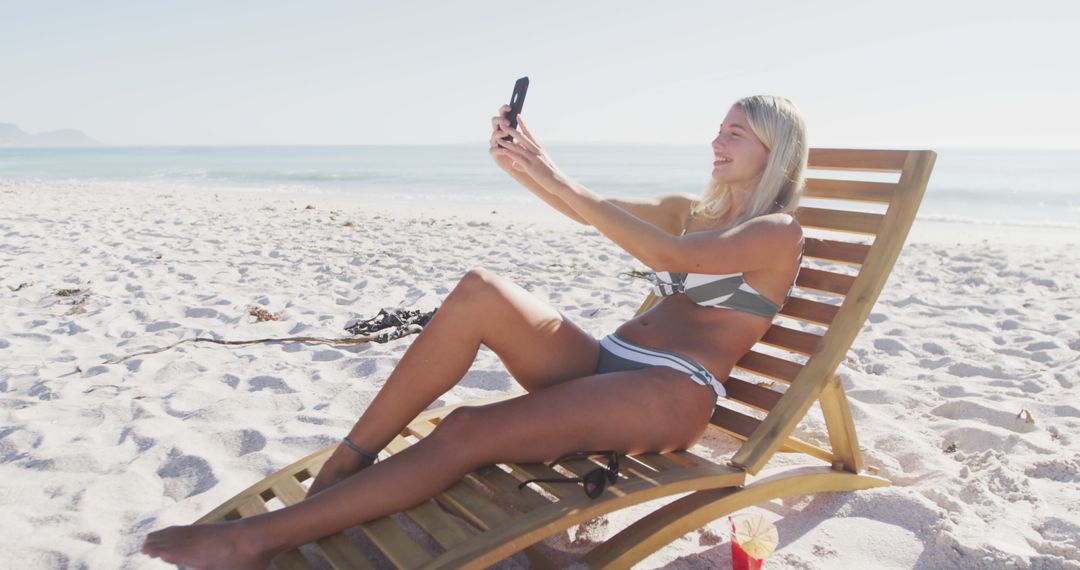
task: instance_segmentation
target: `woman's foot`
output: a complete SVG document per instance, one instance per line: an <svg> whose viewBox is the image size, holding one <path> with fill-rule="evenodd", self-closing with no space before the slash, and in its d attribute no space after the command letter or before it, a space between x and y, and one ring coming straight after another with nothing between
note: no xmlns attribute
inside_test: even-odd
<svg viewBox="0 0 1080 570"><path fill-rule="evenodd" d="M152 557L159 558L168 563L186 567L205 569L266 569L274 556L273 552L261 550L246 535L243 526L237 523L226 523L186 526L174 526L149 534L144 541L141 552Z"/></svg>

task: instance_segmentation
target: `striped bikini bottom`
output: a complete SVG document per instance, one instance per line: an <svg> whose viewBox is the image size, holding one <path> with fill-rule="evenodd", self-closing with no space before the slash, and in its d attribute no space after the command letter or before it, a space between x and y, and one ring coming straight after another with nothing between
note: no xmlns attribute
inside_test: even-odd
<svg viewBox="0 0 1080 570"><path fill-rule="evenodd" d="M708 387L713 391L716 398L726 397L726 391L723 385L715 376L699 363L692 359L674 352L646 347L632 343L612 333L600 340L600 355L596 374L639 369L657 366L668 367L686 373L694 382Z"/></svg>

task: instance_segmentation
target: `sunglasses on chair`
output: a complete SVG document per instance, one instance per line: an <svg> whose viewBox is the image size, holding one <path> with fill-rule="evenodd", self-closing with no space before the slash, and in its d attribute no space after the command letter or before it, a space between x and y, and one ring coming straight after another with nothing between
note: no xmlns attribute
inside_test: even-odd
<svg viewBox="0 0 1080 570"><path fill-rule="evenodd" d="M540 478L530 479L519 484L520 489L531 483L582 483L586 495L591 499L597 498L606 488L610 484L617 482L619 469L618 456L614 451L578 451L564 454L549 464L550 468L568 459L598 456L606 456L608 463L607 467L600 467L590 471L583 476L570 478Z"/></svg>

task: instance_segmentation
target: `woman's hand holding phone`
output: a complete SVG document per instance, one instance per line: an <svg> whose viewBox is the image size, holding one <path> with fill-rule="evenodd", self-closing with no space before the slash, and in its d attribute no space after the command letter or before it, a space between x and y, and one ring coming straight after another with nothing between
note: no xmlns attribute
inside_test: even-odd
<svg viewBox="0 0 1080 570"><path fill-rule="evenodd" d="M503 105L499 110L498 116L492 117L492 124L493 130L490 142L490 153L498 166L509 174L513 174L514 170L512 166L513 162L512 158L498 152L502 147L500 146L502 135L500 132L500 126L509 128L509 121L507 116L511 109L510 105Z"/></svg>
<svg viewBox="0 0 1080 570"><path fill-rule="evenodd" d="M495 129L492 138L491 154L499 165L509 173L519 172L526 174L550 192L549 184L565 182L565 178L533 136L526 125L522 115L518 115L518 130L514 130L509 127L509 121L501 114L494 122ZM506 137L511 137L510 141L502 140Z"/></svg>
<svg viewBox="0 0 1080 570"><path fill-rule="evenodd" d="M533 178L533 173L539 171L535 168L529 168L515 167L515 156L507 151L510 143L502 140L503 136L521 137L522 133L510 130L510 124L507 115L511 109L510 105L505 105L500 108L498 116L492 117L493 130L490 142L490 153L498 166L517 180L524 186L554 208L577 222L588 225L589 224L560 198L544 187L544 181ZM519 115L519 127L531 140L531 134L524 125ZM553 167L548 171L550 175L555 171Z"/></svg>

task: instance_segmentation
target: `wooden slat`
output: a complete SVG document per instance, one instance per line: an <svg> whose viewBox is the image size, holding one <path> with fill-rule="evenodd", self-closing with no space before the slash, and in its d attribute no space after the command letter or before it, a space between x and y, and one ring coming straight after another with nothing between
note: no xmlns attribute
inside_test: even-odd
<svg viewBox="0 0 1080 570"><path fill-rule="evenodd" d="M658 471L655 466L642 460L638 456L630 455L620 456L620 471L627 474L632 477L652 477Z"/></svg>
<svg viewBox="0 0 1080 570"><path fill-rule="evenodd" d="M529 486L518 489L520 481L496 466L492 465L483 467L473 472L470 476L494 494L496 498L506 505L520 512L527 512L547 505L551 502Z"/></svg>
<svg viewBox="0 0 1080 570"><path fill-rule="evenodd" d="M818 269L814 269L806 267L801 267L795 284L800 288L842 295L846 295L850 291L851 287L855 280L854 276L846 275Z"/></svg>
<svg viewBox="0 0 1080 570"><path fill-rule="evenodd" d="M797 376L803 365L795 362L750 350L736 363L736 367L773 379L789 384Z"/></svg>
<svg viewBox="0 0 1080 570"><path fill-rule="evenodd" d="M870 248L869 244L856 243L843 241L806 237L804 241L804 256L808 258L827 260L856 265L862 265Z"/></svg>
<svg viewBox="0 0 1080 570"><path fill-rule="evenodd" d="M808 207L801 207L796 210L795 216L801 226L844 232L873 235L877 234L881 226L884 215L871 213Z"/></svg>
<svg viewBox="0 0 1080 570"><path fill-rule="evenodd" d="M832 179L824 178L811 178L807 177L804 196L810 198L835 199L876 203L889 203L898 187L895 183Z"/></svg>
<svg viewBox="0 0 1080 570"><path fill-rule="evenodd" d="M251 497L261 496L264 502L272 500L274 495L270 488L274 482L283 477L294 477L293 474L303 470L307 467L314 464L320 465L325 462L338 446L334 444L317 451L301 459L255 483L223 503L193 523L196 524L204 524L226 520L230 513L235 513L237 506L248 501Z"/></svg>
<svg viewBox="0 0 1080 570"><path fill-rule="evenodd" d="M434 431L436 424L430 421L415 421L406 426L405 433L416 436L416 437L421 439L430 435L430 433Z"/></svg>
<svg viewBox="0 0 1080 570"><path fill-rule="evenodd" d="M667 455L684 464L686 467L691 468L702 466L716 466L715 463L705 458L684 450L669 452Z"/></svg>
<svg viewBox="0 0 1080 570"><path fill-rule="evenodd" d="M749 382L734 377L730 377L723 383L729 398L736 400L763 411L769 411L779 400L782 394L774 390Z"/></svg>
<svg viewBox="0 0 1080 570"><path fill-rule="evenodd" d="M363 523L359 527L368 538L397 568L415 568L428 562L432 557L403 530L393 518L386 516Z"/></svg>
<svg viewBox="0 0 1080 570"><path fill-rule="evenodd" d="M335 569L370 568L375 568L355 547L343 534L339 533L318 539L315 543L325 557ZM275 496L287 505L297 504L305 499L306 491L293 476L280 478L272 487Z"/></svg>
<svg viewBox="0 0 1080 570"><path fill-rule="evenodd" d="M507 522L512 519L511 515L496 505L486 497L462 481L455 484L436 497L437 500L457 512L475 526L484 530L489 530Z"/></svg>
<svg viewBox="0 0 1080 570"><path fill-rule="evenodd" d="M711 424L737 438L743 440L748 440L762 422L762 421L726 407L717 406L711 420ZM793 437L788 437L781 443L779 451L804 453L831 464L835 456L829 451Z"/></svg>
<svg viewBox="0 0 1080 570"><path fill-rule="evenodd" d="M273 560L274 567L280 570L311 570L311 565L298 550L294 549L277 555ZM238 506L237 511L241 517L246 518L270 512L259 496L254 496L248 501Z"/></svg>
<svg viewBox="0 0 1080 570"><path fill-rule="evenodd" d="M399 435L394 437L388 445L383 449L392 455L396 455L412 445L412 443L405 436Z"/></svg>
<svg viewBox="0 0 1080 570"><path fill-rule="evenodd" d="M575 496L516 518L436 558L428 567L434 568L487 568L527 545L531 545L565 529L611 512L664 497L704 489L735 486L745 483L745 473L726 465L709 465L701 467L660 472L653 478L638 477L631 481L622 481L595 499L588 498L578 486Z"/></svg>
<svg viewBox="0 0 1080 570"><path fill-rule="evenodd" d="M732 456L731 463L744 467L750 474L756 474L790 435L799 421L818 397L845 356L854 339L862 328L891 272L910 229L923 196L937 155L930 151L908 152L898 185L901 189L887 210L880 234L876 238L862 267L857 285L847 296L843 313L837 316L823 340L823 344L802 370L800 381L792 384L776 407L769 413L760 429Z"/></svg>
<svg viewBox="0 0 1080 570"><path fill-rule="evenodd" d="M679 469L684 467L682 464L660 453L644 453L634 456L638 461L658 471L664 471L674 469Z"/></svg>
<svg viewBox="0 0 1080 570"><path fill-rule="evenodd" d="M486 466L469 474L461 481L435 497L436 501L463 517L475 526L485 531L489 531L516 520L513 515L470 485L480 485L494 494L496 501L501 501L508 507L526 513L537 510L552 503L530 488L517 489L518 481L512 476L502 471L496 466ZM523 551L531 567L540 570L553 570L557 567L542 551L534 546L528 546ZM475 536L472 540L460 545L458 549L465 548L476 540ZM447 549L447 553L454 553L457 549ZM436 561L435 566L440 567Z"/></svg>
<svg viewBox="0 0 1080 570"><path fill-rule="evenodd" d="M811 148L809 152L808 167L812 169L845 170L858 170L878 172L899 172L903 170L905 162L911 151L897 150L841 149Z"/></svg>
<svg viewBox="0 0 1080 570"><path fill-rule="evenodd" d="M794 296L790 296L782 308L779 314L792 318L808 322L827 326L832 323L840 307Z"/></svg>
<svg viewBox="0 0 1080 570"><path fill-rule="evenodd" d="M760 420L723 406L717 406L710 420L711 424L737 437L742 440L747 440L760 423Z"/></svg>
<svg viewBox="0 0 1080 570"><path fill-rule="evenodd" d="M619 475L615 485L625 485L633 482L642 477L643 470L645 478L651 478L652 470L638 464L636 460L631 457L621 457ZM579 459L567 461L560 464L572 473L580 477L598 468L607 468L607 458L599 455L589 459ZM579 493L584 493L579 483L577 487Z"/></svg>
<svg viewBox="0 0 1080 570"><path fill-rule="evenodd" d="M778 324L773 324L767 331L759 342L764 344L789 350L804 355L810 355L817 346L822 337L816 334L784 327Z"/></svg>
<svg viewBox="0 0 1080 570"><path fill-rule="evenodd" d="M433 537L442 548L448 549L469 539L470 535L457 520L450 516L432 501L427 501L405 511L405 515L428 534Z"/></svg>

